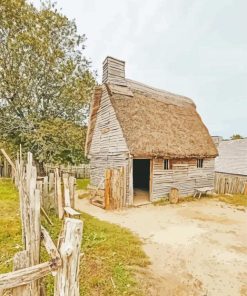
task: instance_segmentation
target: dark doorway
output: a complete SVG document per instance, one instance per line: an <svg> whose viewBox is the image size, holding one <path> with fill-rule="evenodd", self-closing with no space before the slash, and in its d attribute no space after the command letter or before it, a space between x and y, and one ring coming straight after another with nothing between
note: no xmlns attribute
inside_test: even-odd
<svg viewBox="0 0 247 296"><path fill-rule="evenodd" d="M150 173L150 160L148 159L133 159L133 178L134 196L134 200L137 201L145 200L149 200L149 193Z"/></svg>

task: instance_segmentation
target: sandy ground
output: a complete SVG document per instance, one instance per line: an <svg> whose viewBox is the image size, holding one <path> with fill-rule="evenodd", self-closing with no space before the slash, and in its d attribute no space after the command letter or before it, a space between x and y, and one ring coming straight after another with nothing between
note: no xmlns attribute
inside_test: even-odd
<svg viewBox="0 0 247 296"><path fill-rule="evenodd" d="M148 270L142 271L143 275L140 279L145 286L148 295L158 295L180 296L184 295L230 296L247 295L247 211L216 201L203 199L195 202L184 203L176 205L160 206L147 205L139 208L132 208L120 211L108 212L89 204L87 198L76 202L77 209L92 215L100 219L121 225L128 228L140 236L144 242L144 249L151 261L151 265Z"/></svg>

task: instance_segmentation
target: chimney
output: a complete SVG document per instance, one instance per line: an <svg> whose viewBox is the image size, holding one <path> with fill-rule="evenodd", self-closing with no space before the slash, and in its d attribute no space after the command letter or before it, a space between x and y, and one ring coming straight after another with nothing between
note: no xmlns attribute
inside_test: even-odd
<svg viewBox="0 0 247 296"><path fill-rule="evenodd" d="M110 83L123 86L127 86L125 78L125 62L108 56L104 61L103 64L103 74L102 83Z"/></svg>
<svg viewBox="0 0 247 296"><path fill-rule="evenodd" d="M218 147L221 141L222 142L223 141L223 137L221 136L211 136L216 147Z"/></svg>

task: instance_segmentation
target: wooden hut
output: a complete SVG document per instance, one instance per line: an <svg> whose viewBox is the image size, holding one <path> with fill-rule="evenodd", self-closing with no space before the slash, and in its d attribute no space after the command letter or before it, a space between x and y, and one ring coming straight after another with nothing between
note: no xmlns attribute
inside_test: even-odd
<svg viewBox="0 0 247 296"><path fill-rule="evenodd" d="M125 186L125 205L132 205L141 193L147 200L152 201L158 198L167 196L172 188L177 188L182 196L193 194L196 187L213 186L214 176L214 160L217 155L217 151L208 131L197 112L194 102L189 98L151 87L129 79L125 78L125 62L108 56L103 63L103 74L102 85L96 87L92 99L86 145L86 155L90 159L91 171L91 186L104 188L104 176L106 168L115 168L124 167L126 171Z"/></svg>

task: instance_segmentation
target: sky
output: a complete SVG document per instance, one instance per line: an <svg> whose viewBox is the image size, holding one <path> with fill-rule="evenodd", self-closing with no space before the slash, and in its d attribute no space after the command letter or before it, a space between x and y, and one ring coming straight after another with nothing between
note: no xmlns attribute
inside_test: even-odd
<svg viewBox="0 0 247 296"><path fill-rule="evenodd" d="M92 61L92 68L98 72L98 78L100 83L102 71L102 63L107 55L124 60L126 64L126 77L159 88L192 98L197 106L198 111L211 134L228 138L233 134L238 133L247 138L247 0L149 0L57 0L57 6L61 8L63 13L71 19L75 19L79 33L87 35L85 55Z"/></svg>

